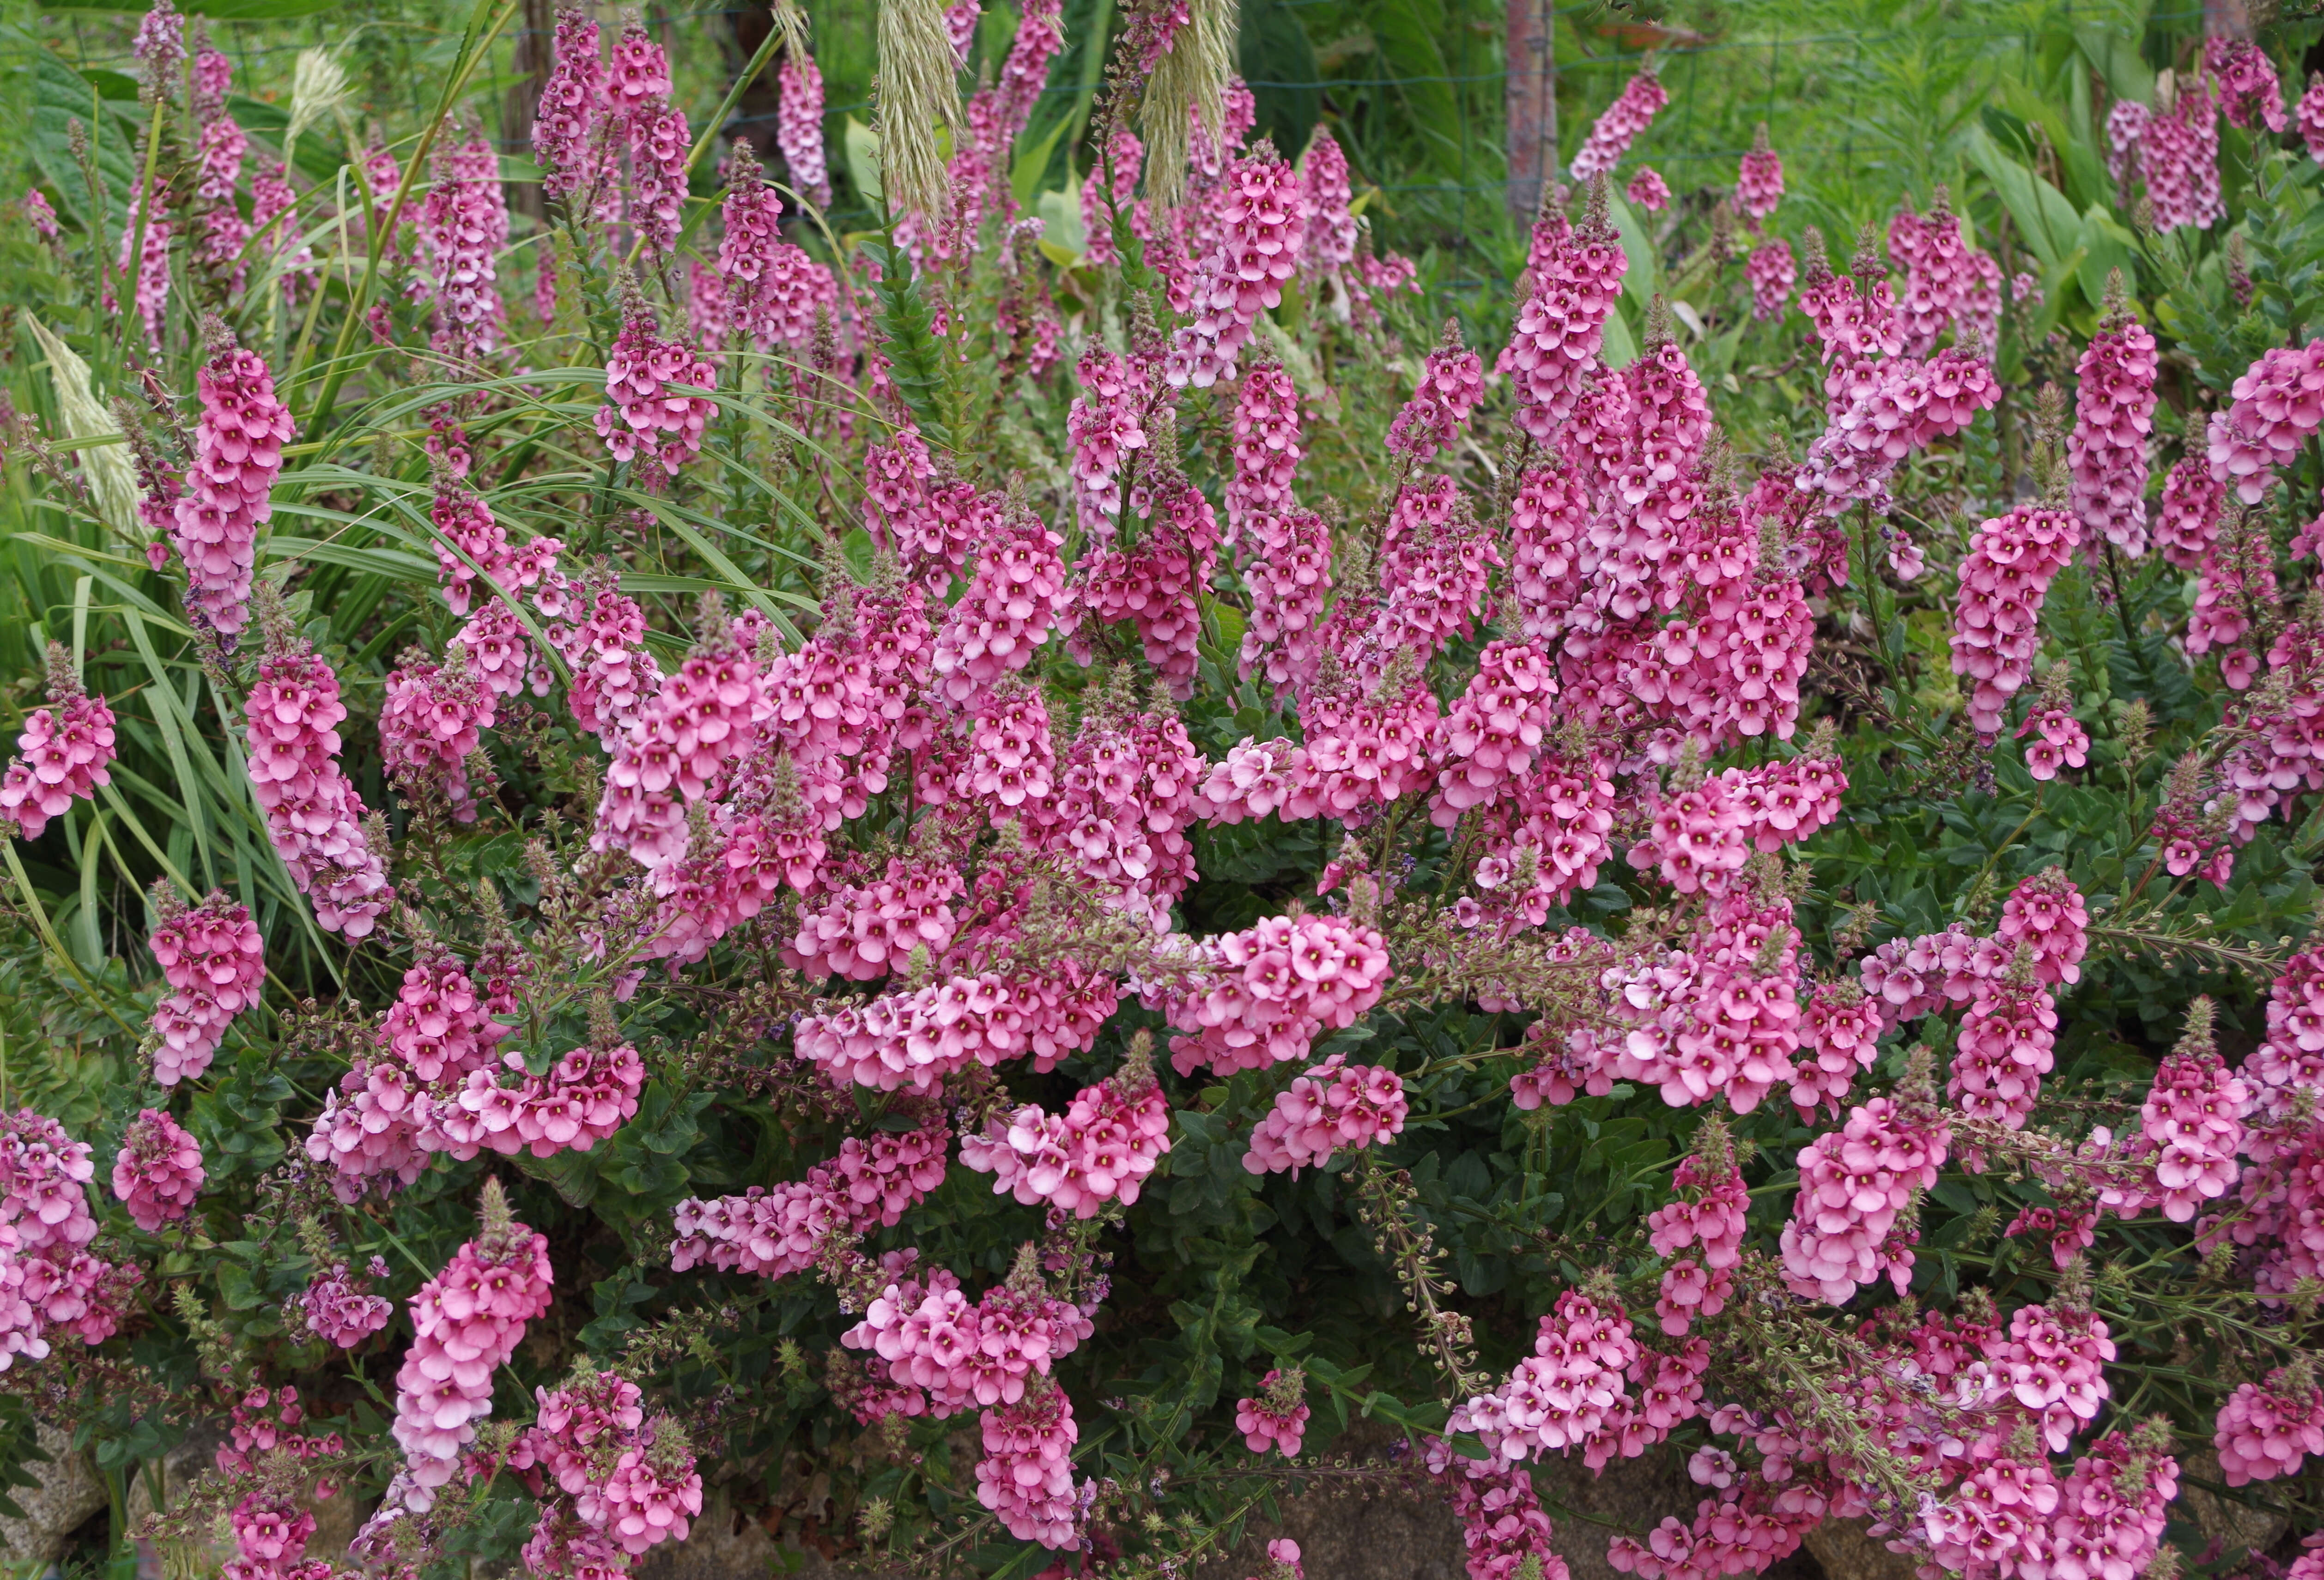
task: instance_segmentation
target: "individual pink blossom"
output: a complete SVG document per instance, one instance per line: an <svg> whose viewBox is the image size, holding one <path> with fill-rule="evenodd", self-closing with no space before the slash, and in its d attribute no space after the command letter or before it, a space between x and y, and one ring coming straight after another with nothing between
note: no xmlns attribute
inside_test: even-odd
<svg viewBox="0 0 2324 1580"><path fill-rule="evenodd" d="M1239 1399L1236 1404L1236 1430L1243 1435L1247 1450L1258 1456L1278 1450L1286 1459L1296 1459L1311 1410L1303 1399L1305 1374L1298 1367L1286 1369L1271 1368L1262 1379L1259 1395ZM1293 1545L1287 1560L1296 1563L1300 1550Z"/></svg>
<svg viewBox="0 0 2324 1580"><path fill-rule="evenodd" d="M201 1075L209 1064L227 1026L241 1011L258 1001L265 978L262 939L247 908L216 890L198 906L180 907L173 891L163 891L160 918L149 942L171 991L156 1006L151 1036L155 1080L165 1089Z"/></svg>
<svg viewBox="0 0 2324 1580"><path fill-rule="evenodd" d="M1671 204L1671 192L1663 177L1650 167L1641 166L1625 188L1625 197L1632 206L1649 213L1660 213Z"/></svg>
<svg viewBox="0 0 2324 1580"><path fill-rule="evenodd" d="M115 1163L111 1182L115 1196L124 1203L134 1224L148 1234L157 1232L162 1224L185 1217L206 1179L201 1149L194 1138L163 1111L146 1108L131 1122Z"/></svg>
<svg viewBox="0 0 2324 1580"><path fill-rule="evenodd" d="M1572 162L1570 174L1576 182L1587 183L1593 176L1610 175L1639 134L1644 132L1670 97L1649 60L1625 86L1620 94L1596 120Z"/></svg>
<svg viewBox="0 0 2324 1580"><path fill-rule="evenodd" d="M1737 208L1754 221L1763 220L1775 211L1785 191L1781 158L1771 150L1766 124L1761 122L1756 129L1752 149L1741 155L1735 193Z"/></svg>
<svg viewBox="0 0 2324 1580"><path fill-rule="evenodd" d="M18 737L16 753L0 773L0 825L29 840L39 838L51 819L63 815L75 799L93 798L96 790L111 783L109 768L116 755L115 717L105 698L85 694L62 646L51 644L48 653L48 706L31 711Z"/></svg>
<svg viewBox="0 0 2324 1580"><path fill-rule="evenodd" d="M189 613L230 640L246 625L258 528L272 517L271 491L281 468L281 450L294 434L289 409L277 398L271 372L255 354L235 347L226 339L198 375L201 403L185 494L175 502L169 535L187 571Z"/></svg>

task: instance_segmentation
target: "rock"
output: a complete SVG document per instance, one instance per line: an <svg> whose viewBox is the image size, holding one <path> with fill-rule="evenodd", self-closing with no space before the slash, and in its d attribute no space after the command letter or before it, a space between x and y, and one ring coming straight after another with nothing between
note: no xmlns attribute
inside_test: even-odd
<svg viewBox="0 0 2324 1580"><path fill-rule="evenodd" d="M2217 1449L2208 1446L2182 1459L2181 1505L2207 1539L2218 1543L2225 1556L2240 1548L2256 1555L2264 1552L2287 1532L2290 1522L2282 1515L2219 1496L2194 1484L2196 1478L2217 1484L2224 1481Z"/></svg>
<svg viewBox="0 0 2324 1580"><path fill-rule="evenodd" d="M1890 1550L1882 1540L1871 1535L1865 1520L1828 1520L1805 1534L1803 1545L1827 1575L1844 1580L1914 1580L1918 1566L1915 1560Z"/></svg>
<svg viewBox="0 0 2324 1580"><path fill-rule="evenodd" d="M60 1557L69 1535L108 1504L108 1493L89 1456L71 1451L69 1432L36 1422L37 1441L49 1460L25 1466L39 1484L14 1490L12 1500L26 1512L23 1520L0 1518L0 1554L5 1555L13 1569L37 1572Z"/></svg>
<svg viewBox="0 0 2324 1580"><path fill-rule="evenodd" d="M1229 1555L1205 1561L1196 1570L1198 1580L1239 1580L1263 1572L1266 1542L1286 1536L1300 1544L1303 1568L1311 1580L1464 1580L1464 1552L1459 1523L1441 1501L1400 1487L1351 1484L1344 1490L1309 1490L1284 1499L1280 1521L1251 1520L1243 1542Z"/></svg>

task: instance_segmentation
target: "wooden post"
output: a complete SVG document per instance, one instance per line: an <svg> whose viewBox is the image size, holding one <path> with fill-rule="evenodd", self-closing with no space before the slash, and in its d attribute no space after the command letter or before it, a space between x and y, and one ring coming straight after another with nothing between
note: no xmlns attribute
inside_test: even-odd
<svg viewBox="0 0 2324 1580"><path fill-rule="evenodd" d="M521 30L513 41L512 69L515 79L507 90L502 121L504 152L530 157L533 125L540 95L547 83L552 63L554 20L551 0L524 0ZM505 192L511 211L530 217L537 229L546 224L546 198L538 182L511 183Z"/></svg>
<svg viewBox="0 0 2324 1580"><path fill-rule="evenodd" d="M1554 179L1558 144L1555 96L1554 0L1507 0L1506 139L1508 165L1507 202L1511 216L1529 222L1538 207L1545 179Z"/></svg>

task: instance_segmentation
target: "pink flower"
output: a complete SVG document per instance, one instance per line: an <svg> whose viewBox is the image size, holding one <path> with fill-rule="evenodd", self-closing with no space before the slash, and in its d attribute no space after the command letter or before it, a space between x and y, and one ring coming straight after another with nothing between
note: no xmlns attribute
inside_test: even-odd
<svg viewBox="0 0 2324 1580"><path fill-rule="evenodd" d="M1570 174L1576 182L1587 183L1593 176L1610 174L1638 135L1645 131L1659 110L1668 102L1668 93L1648 65L1628 81L1622 91L1595 122L1572 162Z"/></svg>
<svg viewBox="0 0 2324 1580"><path fill-rule="evenodd" d="M126 1205L132 1218L143 1232L155 1233L163 1223L185 1217L205 1179L200 1145L165 1112L147 1108L130 1123L111 1176L115 1195Z"/></svg>
<svg viewBox="0 0 2324 1580"><path fill-rule="evenodd" d="M51 645L49 657L49 706L34 710L26 716L15 755L0 772L0 828L11 828L27 840L39 838L51 819L64 814L75 799L93 797L97 788L111 784L109 767L115 757L115 718L105 698L85 694L61 647Z"/></svg>
<svg viewBox="0 0 2324 1580"><path fill-rule="evenodd" d="M1660 213L1670 206L1671 199L1670 190L1662 176L1650 167L1641 166L1625 188L1625 196L1631 205L1650 213Z"/></svg>
<svg viewBox="0 0 2324 1580"><path fill-rule="evenodd" d="M1300 1395L1304 1389L1304 1373L1297 1369L1270 1369L1262 1380L1259 1395L1240 1399L1236 1405L1236 1430L1242 1433L1248 1451L1260 1456L1276 1449L1286 1459L1296 1459L1310 1410ZM1301 1552L1295 1543L1281 1542L1269 1544L1270 1558L1296 1565ZM1277 1548L1288 1548L1287 1553L1277 1553Z"/></svg>
<svg viewBox="0 0 2324 1580"><path fill-rule="evenodd" d="M650 310L632 312L613 346L606 367L608 404L596 411L594 427L617 463L638 459L647 477L673 475L678 468L699 452L715 405L707 396L673 393L672 385L715 388L716 372L681 341L662 339Z"/></svg>
<svg viewBox="0 0 2324 1580"><path fill-rule="evenodd" d="M458 1470L460 1450L475 1437L475 1423L490 1414L493 1373L512 1356L527 1324L548 1311L552 1277L544 1237L513 1220L498 1181L488 1179L483 1198L483 1232L457 1250L450 1263L414 1295L410 1303L415 1337L396 1376L397 1409L392 1433L405 1454L401 1505L418 1513L431 1508L436 1490L450 1482Z"/></svg>
<svg viewBox="0 0 2324 1580"><path fill-rule="evenodd" d="M436 305L435 346L456 357L479 358L498 349L504 329L505 310L496 286L496 257L509 238L509 220L497 156L489 142L476 137L456 146L447 144L439 152L435 181L420 206L418 231Z"/></svg>
<svg viewBox="0 0 2324 1580"><path fill-rule="evenodd" d="M823 133L825 95L822 77L812 54L801 46L787 49L778 68L777 146L785 160L792 188L820 207L828 207L831 198Z"/></svg>
<svg viewBox="0 0 2324 1580"><path fill-rule="evenodd" d="M1322 1164L1339 1151L1376 1145L1401 1133L1408 1110L1401 1078L1387 1067L1347 1066L1345 1056L1336 1053L1294 1079L1255 1128L1242 1164L1249 1172L1259 1174Z"/></svg>
<svg viewBox="0 0 2324 1580"><path fill-rule="evenodd" d="M2072 476L2072 505L2087 534L2102 537L2135 559L2144 554L2147 543L2144 494L2157 364L2153 335L2123 308L2116 309L2091 339L2078 366L2076 423L2068 439L2067 458Z"/></svg>
<svg viewBox="0 0 2324 1580"><path fill-rule="evenodd" d="M357 1281L345 1263L336 1263L309 1284L299 1301L309 1332L341 1349L351 1349L386 1326L392 1315L392 1304L386 1297L368 1292L367 1281ZM374 1257L371 1271L373 1278L384 1277L385 1264Z"/></svg>
<svg viewBox="0 0 2324 1580"><path fill-rule="evenodd" d="M245 698L247 770L271 837L298 887L311 897L318 925L353 939L367 936L394 897L383 868L363 828L366 809L339 769L340 738L335 727L346 717L335 672L321 658L297 644L276 650L270 640L270 652L259 664L259 677Z"/></svg>
<svg viewBox="0 0 2324 1580"><path fill-rule="evenodd" d="M1756 129L1753 148L1741 156L1735 191L1737 208L1754 221L1763 220L1775 211L1785 191L1781 160L1770 148L1766 124L1761 123Z"/></svg>
<svg viewBox="0 0 2324 1580"><path fill-rule="evenodd" d="M1391 424L1386 445L1390 454L1408 456L1413 464L1424 464L1452 443L1483 394L1481 358L1461 345L1457 322L1448 322L1443 342L1427 356L1417 389Z"/></svg>
<svg viewBox="0 0 2324 1580"><path fill-rule="evenodd" d="M2242 1382L2218 1412L2214 1441L2227 1485L2236 1486L2292 1475L2308 1456L2324 1455L2324 1393L2302 1370L2296 1377L2292 1367L2271 1372L2264 1383Z"/></svg>
<svg viewBox="0 0 2324 1580"><path fill-rule="evenodd" d="M1754 248L1745 258L1745 273L1753 296L1753 315L1756 319L1768 322L1781 317L1797 280L1796 269L1789 244L1778 237Z"/></svg>
<svg viewBox="0 0 2324 1580"><path fill-rule="evenodd" d="M272 517L271 491L281 467L281 448L294 434L289 410L276 396L271 373L256 354L228 344L217 350L198 373L201 407L187 481L189 491L175 501L169 534L189 577L188 612L230 641L246 624L257 529Z"/></svg>
<svg viewBox="0 0 2324 1580"><path fill-rule="evenodd" d="M1968 714L1974 728L1983 734L1997 734L2008 699L2025 683L2039 640L2039 614L2050 582L2065 565L2079 537L2079 525L2063 512L2029 505L1986 521L1976 531L1958 573L1959 593L1952 645L1952 670L1972 682Z"/></svg>

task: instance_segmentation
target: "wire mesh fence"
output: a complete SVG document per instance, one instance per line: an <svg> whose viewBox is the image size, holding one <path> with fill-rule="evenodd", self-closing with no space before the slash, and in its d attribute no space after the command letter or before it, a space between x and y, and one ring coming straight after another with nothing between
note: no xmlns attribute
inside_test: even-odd
<svg viewBox="0 0 2324 1580"><path fill-rule="evenodd" d="M1960 172L1957 133L1979 111L1979 78L2093 32L2150 53L2200 33L2201 0L2049 0L2044 5L1988 0L1954 16L1869 0L1733 0L1715 12L1715 33L1638 22L1597 0L1571 0L1552 8L1560 170L1621 86L1654 54L1672 98L1625 161L1659 170L1687 212L1690 198L1726 188L1761 122L1801 191L1815 192L1813 220L1843 235L1903 195L1919 199ZM1504 127L1506 0L1244 0L1241 68L1260 105L1261 127L1295 152L1319 122L1330 124L1347 150L1384 242L1434 260L1430 284L1461 293L1507 288L1523 229L1510 216ZM346 9L296 22L214 26L244 89L273 97L286 87L290 55L328 42L364 61L375 90L418 96L431 60L459 30L456 13L431 15L431 0L360 0ZM843 176L845 125L872 118L877 11L866 0L806 0L812 34L828 87L825 137ZM701 116L717 101L740 60L734 24L750 8L733 4L648 10L648 23L674 45ZM1115 17L1114 0L1065 0L1067 48L1054 64L1032 138L1058 118L1085 116ZM544 30L518 26L503 40L497 72L475 101L486 132L512 157L529 153L521 107L526 41ZM47 18L45 38L77 68L120 72L129 68L127 16L74 11ZM981 27L978 64L1005 51L1014 16L995 0ZM1060 138L1040 184L1059 188L1086 170L1074 138Z"/></svg>

